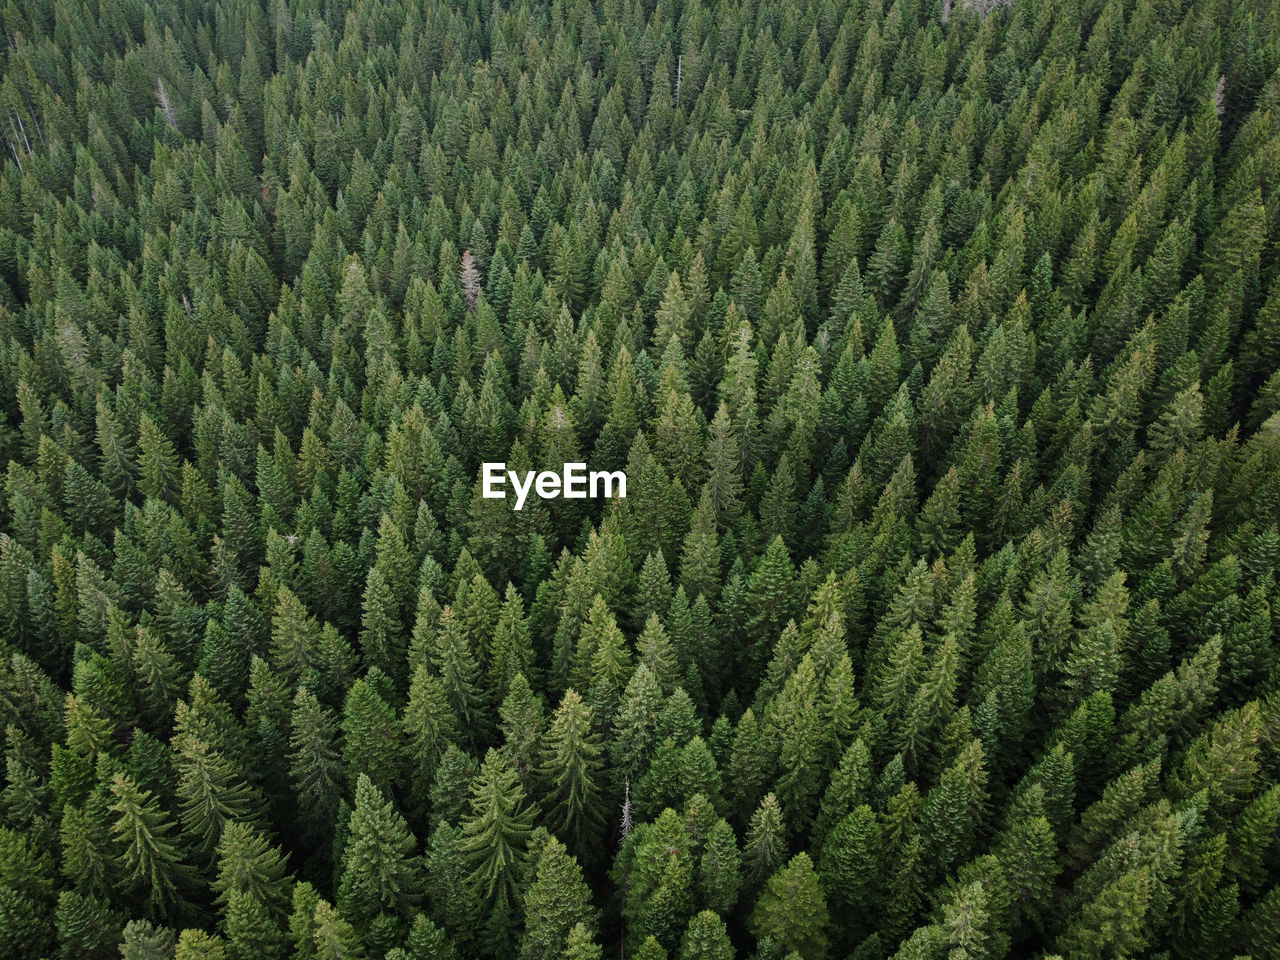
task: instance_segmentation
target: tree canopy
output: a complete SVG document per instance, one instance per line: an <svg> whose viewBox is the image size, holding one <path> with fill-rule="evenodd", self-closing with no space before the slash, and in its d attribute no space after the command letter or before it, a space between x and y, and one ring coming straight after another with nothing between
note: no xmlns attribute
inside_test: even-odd
<svg viewBox="0 0 1280 960"><path fill-rule="evenodd" d="M18 958L485 960L513 957L800 960L977 958L1213 960L1272 956L1280 933L1280 666L1274 610L1280 549L1280 7L1260 0L503 0L5 0L0 93L0 953ZM499 501L482 496L482 462L526 473L578 462L627 475L626 498Z"/></svg>

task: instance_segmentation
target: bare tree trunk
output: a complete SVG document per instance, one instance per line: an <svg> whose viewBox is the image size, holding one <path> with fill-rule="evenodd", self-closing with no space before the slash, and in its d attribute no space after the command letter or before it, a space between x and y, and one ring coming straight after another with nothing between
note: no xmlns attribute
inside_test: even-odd
<svg viewBox="0 0 1280 960"><path fill-rule="evenodd" d="M166 120L175 131L178 127L176 111L168 95L162 80L158 79L156 95L160 105L163 114Z"/></svg>
<svg viewBox="0 0 1280 960"><path fill-rule="evenodd" d="M22 167L21 162L21 158L18 153L14 144L10 141L8 137L3 137L5 145L9 150L14 159L17 166L20 172Z"/></svg>
<svg viewBox="0 0 1280 960"><path fill-rule="evenodd" d="M9 118L10 122L10 130L13 135L13 139L6 137L5 140L20 170L21 168L21 158L18 148L17 130L14 124L14 116L12 113ZM31 153L28 147L25 153Z"/></svg>
<svg viewBox="0 0 1280 960"><path fill-rule="evenodd" d="M20 130L27 154L30 154L32 151L29 139L26 134L24 126L20 115L16 114L14 116L17 121Z"/></svg>
<svg viewBox="0 0 1280 960"><path fill-rule="evenodd" d="M460 280L464 295L469 311L474 313L477 307L478 297L481 291L481 277L470 250L465 250L462 256L460 276Z"/></svg>

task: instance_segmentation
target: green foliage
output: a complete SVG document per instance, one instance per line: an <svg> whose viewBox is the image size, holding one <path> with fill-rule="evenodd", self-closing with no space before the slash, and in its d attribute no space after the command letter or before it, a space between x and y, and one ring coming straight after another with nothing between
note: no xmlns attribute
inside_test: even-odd
<svg viewBox="0 0 1280 960"><path fill-rule="evenodd" d="M501 754L491 748L471 787L470 813L461 824L465 839L463 848L471 866L470 885L478 901L494 909L514 905L519 899L517 882L524 865L525 847L534 817L534 808L525 805L525 796L513 769Z"/></svg>
<svg viewBox="0 0 1280 960"><path fill-rule="evenodd" d="M684 933L678 955L683 960L732 960L735 954L723 921L711 911L703 911L695 916L690 922Z"/></svg>
<svg viewBox="0 0 1280 960"><path fill-rule="evenodd" d="M571 689L566 692L548 727L541 774L549 786L546 807L549 827L557 834L574 838L574 848L590 849L598 842L602 821L598 786L601 770L599 738L594 734L592 709Z"/></svg>
<svg viewBox="0 0 1280 960"><path fill-rule="evenodd" d="M825 956L828 943L826 929L830 921L826 902L818 876L807 853L801 852L769 879L751 915L752 930L758 938L769 938L787 953L794 951L807 960Z"/></svg>
<svg viewBox="0 0 1280 960"><path fill-rule="evenodd" d="M338 889L338 905L345 915L353 917L372 917L382 912L398 914L407 919L412 914L421 886L419 859L415 853L417 841L391 801L384 798L368 777L362 775L357 781L355 804L348 827L349 835L344 848L342 874Z"/></svg>
<svg viewBox="0 0 1280 960"><path fill-rule="evenodd" d="M474 960L503 957L784 958L1260 957L1280 939L1276 583L1280 562L1280 193L1280 11L1257 0L934 2L469 3L18 0L5 6L0 89L0 953L7 957ZM501 461L522 474L573 462L627 473L626 499L486 500L480 465Z"/></svg>
<svg viewBox="0 0 1280 960"><path fill-rule="evenodd" d="M525 929L520 942L520 960L538 960L562 955L575 927L581 924L589 930L595 927L595 911L591 903L591 896L578 864L555 837L549 837L542 847L525 900Z"/></svg>
<svg viewBox="0 0 1280 960"><path fill-rule="evenodd" d="M173 838L168 836L174 825L167 817L150 791L140 788L134 780L122 773L116 773L110 787L114 801L109 808L115 816L112 831L123 864L126 881L134 892L146 902L149 910L161 914L181 898L180 887L184 871L178 848Z"/></svg>

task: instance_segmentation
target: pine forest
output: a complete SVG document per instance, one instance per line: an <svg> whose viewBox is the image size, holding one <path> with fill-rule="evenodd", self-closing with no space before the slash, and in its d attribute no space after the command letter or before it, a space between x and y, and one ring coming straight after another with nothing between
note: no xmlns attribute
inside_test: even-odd
<svg viewBox="0 0 1280 960"><path fill-rule="evenodd" d="M0 0L0 958L40 960L1264 960L1280 957L1280 328L1280 5L1254 0ZM550 483L571 463L624 481L604 496L556 496Z"/></svg>

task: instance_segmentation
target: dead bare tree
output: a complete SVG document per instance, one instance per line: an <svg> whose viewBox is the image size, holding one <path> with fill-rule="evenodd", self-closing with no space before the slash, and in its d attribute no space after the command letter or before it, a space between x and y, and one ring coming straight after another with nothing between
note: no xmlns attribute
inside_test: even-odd
<svg viewBox="0 0 1280 960"><path fill-rule="evenodd" d="M176 111L168 95L162 79L158 79L156 94L163 115L171 127L176 130L178 127L178 120Z"/></svg>
<svg viewBox="0 0 1280 960"><path fill-rule="evenodd" d="M474 313L477 307L478 297L481 291L481 277L470 250L465 250L462 256L460 276L460 280L464 295L469 311Z"/></svg>

